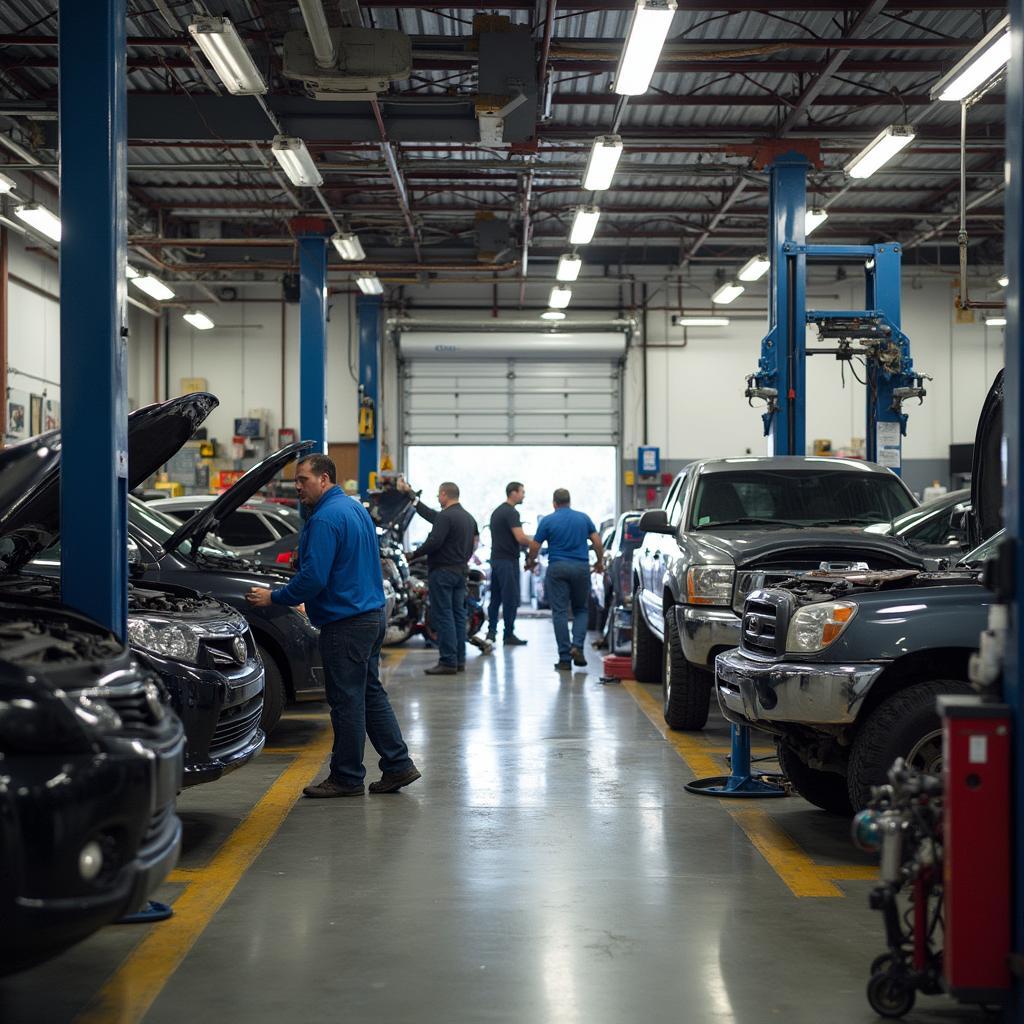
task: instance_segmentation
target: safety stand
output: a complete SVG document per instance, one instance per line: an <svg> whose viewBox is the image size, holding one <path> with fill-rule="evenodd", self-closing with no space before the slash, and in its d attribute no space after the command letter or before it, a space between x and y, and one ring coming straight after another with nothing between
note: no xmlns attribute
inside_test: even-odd
<svg viewBox="0 0 1024 1024"><path fill-rule="evenodd" d="M151 900L137 912L126 915L114 923L121 924L153 923L169 919L173 914L173 909L167 904Z"/></svg>
<svg viewBox="0 0 1024 1024"><path fill-rule="evenodd" d="M719 797L764 798L786 797L787 792L784 788L753 777L751 770L750 727L731 724L731 737L730 775L694 780L684 787L689 793Z"/></svg>

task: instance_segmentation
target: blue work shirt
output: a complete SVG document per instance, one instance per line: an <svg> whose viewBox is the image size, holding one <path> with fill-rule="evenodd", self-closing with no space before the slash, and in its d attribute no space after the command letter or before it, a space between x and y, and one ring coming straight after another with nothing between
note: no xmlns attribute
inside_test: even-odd
<svg viewBox="0 0 1024 1024"><path fill-rule="evenodd" d="M338 485L325 492L310 512L299 538L299 570L287 586L272 591L272 603L293 606L303 604L311 623L318 627L383 607L385 603L378 539L375 526L367 511L358 500L345 494Z"/></svg>
<svg viewBox="0 0 1024 1024"><path fill-rule="evenodd" d="M566 506L557 509L540 520L534 538L537 543L547 542L549 564L559 561L581 561L585 563L589 561L588 541L591 535L597 532L592 520L585 514Z"/></svg>

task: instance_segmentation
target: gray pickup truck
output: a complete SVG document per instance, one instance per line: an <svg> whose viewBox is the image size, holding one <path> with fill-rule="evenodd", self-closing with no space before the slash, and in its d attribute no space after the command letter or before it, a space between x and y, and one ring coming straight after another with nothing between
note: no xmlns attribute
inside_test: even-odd
<svg viewBox="0 0 1024 1024"><path fill-rule="evenodd" d="M822 569L920 569L922 558L895 539L864 532L869 524L888 523L917 504L906 485L892 471L861 461L816 457L745 458L691 462L675 479L661 508L646 511L638 524L645 536L633 559L634 625L632 636L632 668L638 681L662 683L665 721L673 729L701 729L708 717L716 655L740 644L740 616L747 594L800 573Z"/></svg>

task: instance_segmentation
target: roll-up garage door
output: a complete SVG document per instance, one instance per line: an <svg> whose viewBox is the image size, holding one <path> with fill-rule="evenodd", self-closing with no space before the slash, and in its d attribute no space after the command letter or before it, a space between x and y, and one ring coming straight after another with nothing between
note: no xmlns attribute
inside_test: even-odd
<svg viewBox="0 0 1024 1024"><path fill-rule="evenodd" d="M621 377L626 338L620 332L587 335L511 334L478 335L415 333L403 334L400 339L403 438L405 445L472 444L548 444L619 445L621 428Z"/></svg>

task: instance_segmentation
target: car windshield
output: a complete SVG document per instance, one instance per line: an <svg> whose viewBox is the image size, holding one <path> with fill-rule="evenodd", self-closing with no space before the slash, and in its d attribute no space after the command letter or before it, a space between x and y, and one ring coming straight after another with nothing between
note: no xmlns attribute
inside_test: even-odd
<svg viewBox="0 0 1024 1024"><path fill-rule="evenodd" d="M1006 530L1001 530L966 554L957 565L969 568L980 568L995 555L999 546L1006 534Z"/></svg>
<svg viewBox="0 0 1024 1024"><path fill-rule="evenodd" d="M183 524L160 510L129 497L128 506L128 522L163 546ZM200 548L200 553L214 557L235 554L209 534ZM186 539L176 550L187 556L192 553L192 542Z"/></svg>
<svg viewBox="0 0 1024 1024"><path fill-rule="evenodd" d="M864 525L889 521L914 507L914 500L897 477L885 473L822 469L792 470L749 469L704 474L698 482L691 518L691 529L707 529L719 526L763 525L796 526Z"/></svg>
<svg viewBox="0 0 1024 1024"><path fill-rule="evenodd" d="M963 510L969 504L970 490L961 490L923 504L897 517L888 523L874 525L867 528L867 532L900 536L912 534L915 529L933 517L945 514L946 524L954 510Z"/></svg>
<svg viewBox="0 0 1024 1024"><path fill-rule="evenodd" d="M290 533L299 533L303 527L303 523L300 513L296 510L282 504L268 503L253 507L262 512L274 520L275 526Z"/></svg>

